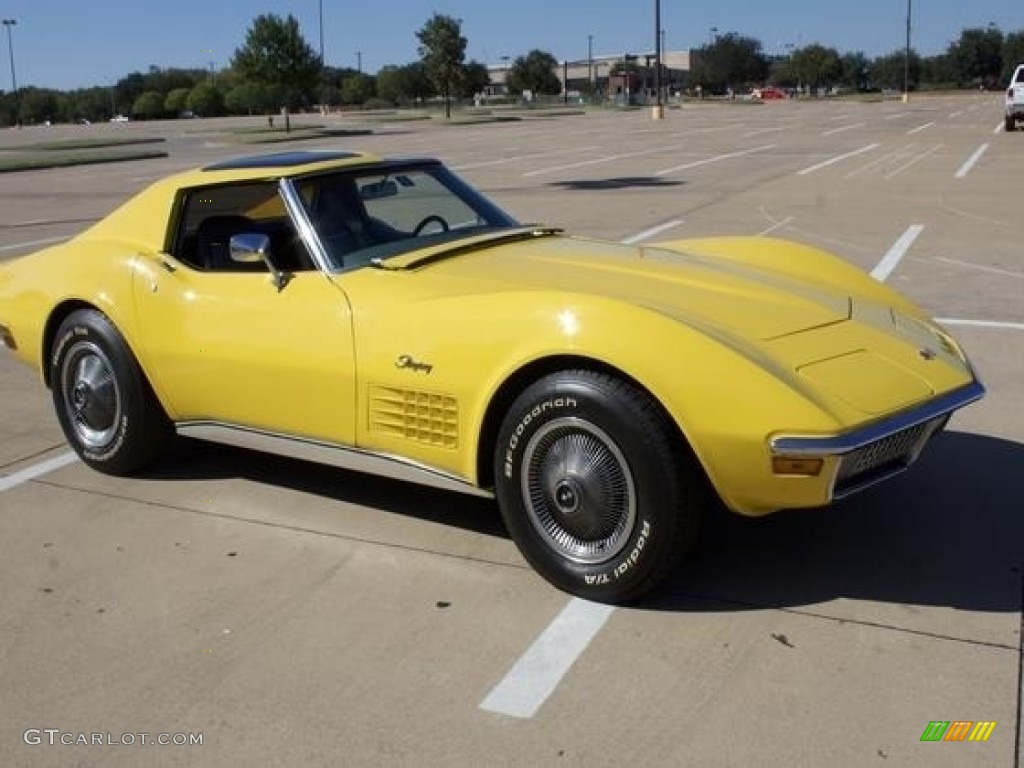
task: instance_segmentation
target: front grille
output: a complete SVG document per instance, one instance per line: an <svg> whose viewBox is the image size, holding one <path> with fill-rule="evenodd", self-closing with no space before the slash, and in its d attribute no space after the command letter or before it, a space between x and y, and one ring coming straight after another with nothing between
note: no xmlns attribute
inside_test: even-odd
<svg viewBox="0 0 1024 768"><path fill-rule="evenodd" d="M876 480L904 469L916 458L923 444L939 426L943 419L938 419L916 425L887 436L853 451L843 456L837 475L834 495L838 497L871 483Z"/></svg>

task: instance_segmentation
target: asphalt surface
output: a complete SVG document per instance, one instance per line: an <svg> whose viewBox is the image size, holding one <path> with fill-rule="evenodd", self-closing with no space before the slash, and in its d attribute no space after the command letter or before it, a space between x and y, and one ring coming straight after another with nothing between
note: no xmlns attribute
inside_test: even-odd
<svg viewBox="0 0 1024 768"><path fill-rule="evenodd" d="M455 127L416 122L373 125L374 135L295 144L439 157L522 221L547 222L584 235L638 241L718 234L772 234L825 247L893 284L929 309L964 343L990 393L984 401L961 412L910 473L828 510L713 520L693 561L641 607L609 611L568 599L532 573L504 533L495 506L486 500L244 451L182 440L171 456L142 477L115 480L70 461L47 394L32 373L0 353L0 766L588 765L701 766L1013 766L1020 756L1024 413L1024 272L1020 181L1024 176L1024 133L1003 134L1000 97L981 94L897 102L693 106L653 122L645 111ZM0 259L9 259L78 232L149 182L173 170L262 149L234 145L220 130L227 120L4 130L0 145L117 132L168 136L168 159L0 176ZM933 720L996 722L987 743L921 743L922 733ZM150 745L163 733L170 742L201 735L202 744Z"/></svg>

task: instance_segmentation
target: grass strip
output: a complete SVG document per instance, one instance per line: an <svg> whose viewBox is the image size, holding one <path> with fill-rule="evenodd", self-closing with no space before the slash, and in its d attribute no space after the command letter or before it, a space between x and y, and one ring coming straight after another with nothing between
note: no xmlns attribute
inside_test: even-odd
<svg viewBox="0 0 1024 768"><path fill-rule="evenodd" d="M154 150L122 150L124 151L102 152L64 153L11 157L0 157L0 173L39 170L53 168L61 168L86 165L149 159L156 159L168 157L168 153Z"/></svg>
<svg viewBox="0 0 1024 768"><path fill-rule="evenodd" d="M249 144L269 144L329 138L363 136L372 135L372 129L331 129L329 130L297 131L272 135L236 135L234 139L236 143Z"/></svg>
<svg viewBox="0 0 1024 768"><path fill-rule="evenodd" d="M48 141L12 146L0 147L0 150L11 151L59 151L89 149L148 144L165 142L166 138L158 137L104 137L100 138L72 139Z"/></svg>

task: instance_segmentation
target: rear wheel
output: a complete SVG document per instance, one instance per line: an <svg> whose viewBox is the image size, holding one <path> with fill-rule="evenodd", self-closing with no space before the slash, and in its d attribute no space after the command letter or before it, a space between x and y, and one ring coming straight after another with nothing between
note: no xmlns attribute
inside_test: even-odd
<svg viewBox="0 0 1024 768"><path fill-rule="evenodd" d="M140 468L154 458L166 442L171 432L170 424L128 346L108 318L96 310L78 310L68 316L58 329L50 359L50 379L52 396L58 419L67 440L85 463L97 470L111 474L127 474Z"/></svg>
<svg viewBox="0 0 1024 768"><path fill-rule="evenodd" d="M1013 132L1015 129L1015 118L1011 115L1007 115L1005 118L1005 132Z"/></svg>
<svg viewBox="0 0 1024 768"><path fill-rule="evenodd" d="M563 590L591 600L617 603L633 601L660 584L680 561L694 541L707 499L703 480L660 408L648 395L630 383L593 371L579 370L550 374L532 385L513 403L501 427L495 461L496 493L506 526L523 555L544 578Z"/></svg>

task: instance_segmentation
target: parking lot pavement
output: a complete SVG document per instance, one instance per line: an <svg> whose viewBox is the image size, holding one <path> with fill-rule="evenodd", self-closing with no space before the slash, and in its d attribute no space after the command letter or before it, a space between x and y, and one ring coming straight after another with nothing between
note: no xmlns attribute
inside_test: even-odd
<svg viewBox="0 0 1024 768"><path fill-rule="evenodd" d="M491 501L187 440L143 477L102 477L68 457L45 392L34 375L0 355L0 638L0 681L8 723L0 730L0 765L707 765L1012 765L1019 753L1022 569L1019 479L1024 460L1024 264L1017 243L1016 183L1024 169L1017 134L994 133L1000 106L990 95L914 99L909 105L841 103L687 107L653 123L644 112L610 113L479 126L381 125L372 136L301 144L440 156L521 220L559 224L578 234L642 243L719 233L790 237L828 248L919 300L963 341L990 392L984 401L960 413L911 473L828 510L784 513L763 519L714 518L694 559L660 593L637 607L598 614L553 590L527 567L505 534ZM172 151L168 160L0 177L0 262L77 231L160 173L241 151L168 122ZM45 728L63 735L202 734L202 745L47 745ZM933 720L996 722L986 743L921 743L922 733ZM526 717L483 706L504 685L536 698Z"/></svg>

